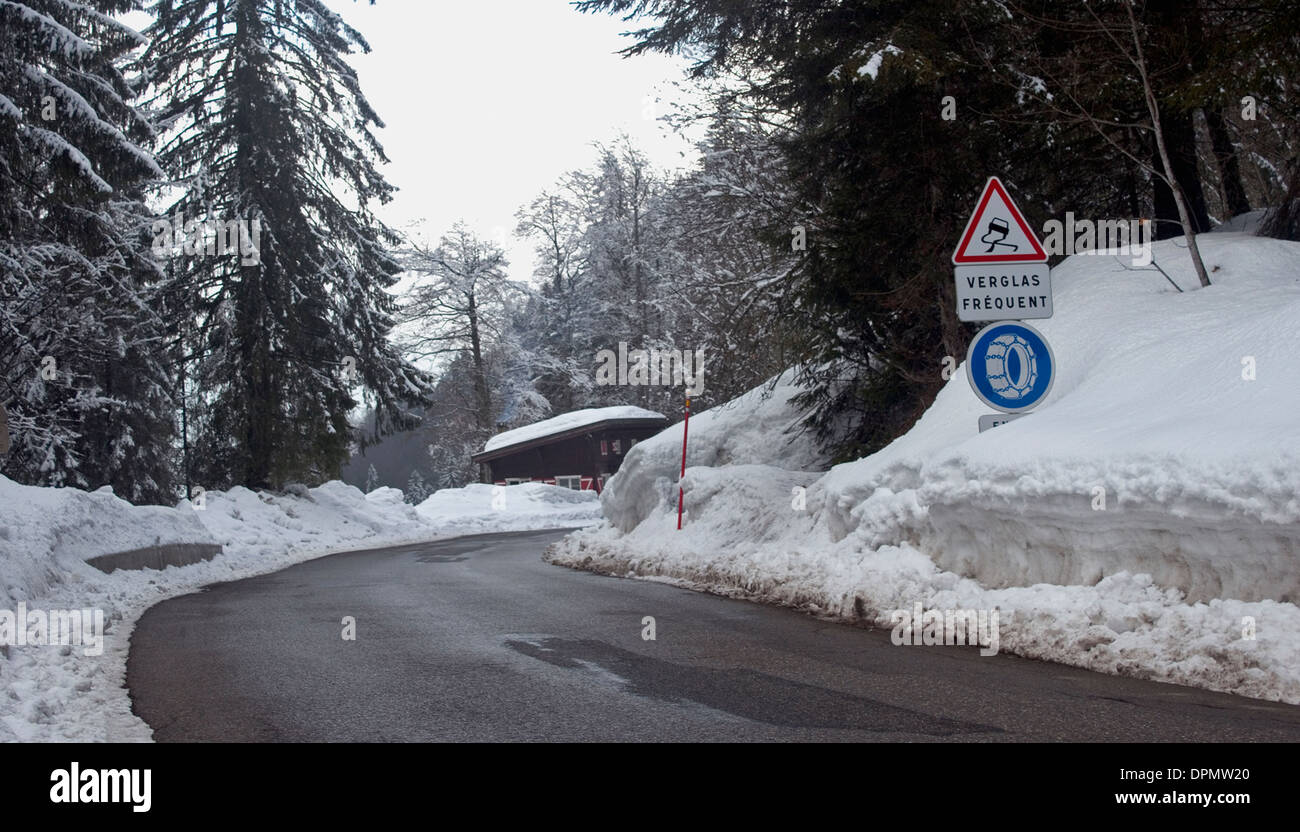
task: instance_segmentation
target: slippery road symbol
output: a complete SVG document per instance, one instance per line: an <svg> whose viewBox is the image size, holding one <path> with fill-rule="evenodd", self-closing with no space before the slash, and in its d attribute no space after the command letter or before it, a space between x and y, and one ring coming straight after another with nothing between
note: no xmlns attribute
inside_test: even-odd
<svg viewBox="0 0 1300 832"><path fill-rule="evenodd" d="M988 231L980 238L981 242L989 244L986 253L991 253L995 251L995 247L1000 246L1008 248L1012 251L1018 251L1019 245L1012 243L1004 242L1010 231L1010 227L1007 221L999 217L993 217L988 224Z"/></svg>
<svg viewBox="0 0 1300 832"><path fill-rule="evenodd" d="M959 243L952 256L953 265L1029 263L1047 263L1048 257L1037 237L997 177L989 178L977 204L963 230Z"/></svg>

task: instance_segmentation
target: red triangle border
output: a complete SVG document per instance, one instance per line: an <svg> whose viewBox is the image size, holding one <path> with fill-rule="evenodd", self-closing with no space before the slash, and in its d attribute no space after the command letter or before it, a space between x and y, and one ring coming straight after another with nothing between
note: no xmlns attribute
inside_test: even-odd
<svg viewBox="0 0 1300 832"><path fill-rule="evenodd" d="M1038 263L1047 262L1048 258L1037 236L1028 225L1020 211L997 176L991 176L987 182L976 208L969 219L959 244L952 255L952 262L958 265L992 263ZM1000 194L1021 230L1034 247L1034 251L1024 254L1011 255L1001 254L973 255L968 254L963 256L961 252L965 251L978 227L978 221L985 209L995 190Z"/></svg>

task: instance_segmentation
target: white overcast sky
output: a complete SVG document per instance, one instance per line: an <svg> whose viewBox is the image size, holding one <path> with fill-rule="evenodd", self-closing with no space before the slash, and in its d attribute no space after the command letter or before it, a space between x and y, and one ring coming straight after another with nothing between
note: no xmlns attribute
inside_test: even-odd
<svg viewBox="0 0 1300 832"><path fill-rule="evenodd" d="M401 191L379 214L399 232L418 220L420 234L434 241L460 217L482 234L506 244L513 278L524 279L531 274L532 245L513 238L515 211L570 170L589 166L595 159L592 141L608 141L625 130L658 167L682 167L694 155L690 144L654 117L668 111L686 61L660 54L623 58L615 53L631 42L618 34L634 27L614 16L578 14L566 0L380 0L373 6L364 0L326 0L371 44L372 54L351 56L363 91L387 126L377 134L391 162L382 171Z"/></svg>
<svg viewBox="0 0 1300 832"><path fill-rule="evenodd" d="M566 0L378 0L324 0L365 37L373 52L349 56L365 95L386 125L376 134L391 162L380 170L399 190L392 202L377 211L393 229L435 241L459 219L506 248L515 280L532 277L533 244L514 238L515 212L568 171L589 166L596 160L592 142L609 142L625 131L658 168L682 168L696 156L692 145L657 119L685 94L672 83L683 79L685 59L651 54L626 59L615 53L632 42L619 34L635 27L615 16L578 14ZM122 16L127 24L142 30L151 18L141 11Z"/></svg>

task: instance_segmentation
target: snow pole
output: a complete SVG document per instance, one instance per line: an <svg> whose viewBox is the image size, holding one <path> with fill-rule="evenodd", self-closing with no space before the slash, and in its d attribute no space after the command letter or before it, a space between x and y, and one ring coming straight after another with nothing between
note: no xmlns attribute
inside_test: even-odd
<svg viewBox="0 0 1300 832"><path fill-rule="evenodd" d="M690 406L690 393L688 392L685 401L685 417L683 427L683 438L682 455L681 474L679 478L679 506L677 524L678 531L682 528L682 518L684 503L684 495L681 484L681 479L684 478L686 463L687 433L689 424Z"/></svg>

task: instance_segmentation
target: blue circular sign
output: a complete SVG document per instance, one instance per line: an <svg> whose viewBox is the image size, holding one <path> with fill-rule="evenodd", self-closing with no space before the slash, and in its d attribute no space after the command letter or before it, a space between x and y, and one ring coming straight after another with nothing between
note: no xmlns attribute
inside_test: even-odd
<svg viewBox="0 0 1300 832"><path fill-rule="evenodd" d="M976 395L989 406L1007 413L1021 412L1035 407L1050 391L1054 378L1055 361L1051 349L1041 334L1028 324L1012 321L1002 321L987 326L976 335L968 349L966 364L968 379Z"/></svg>

